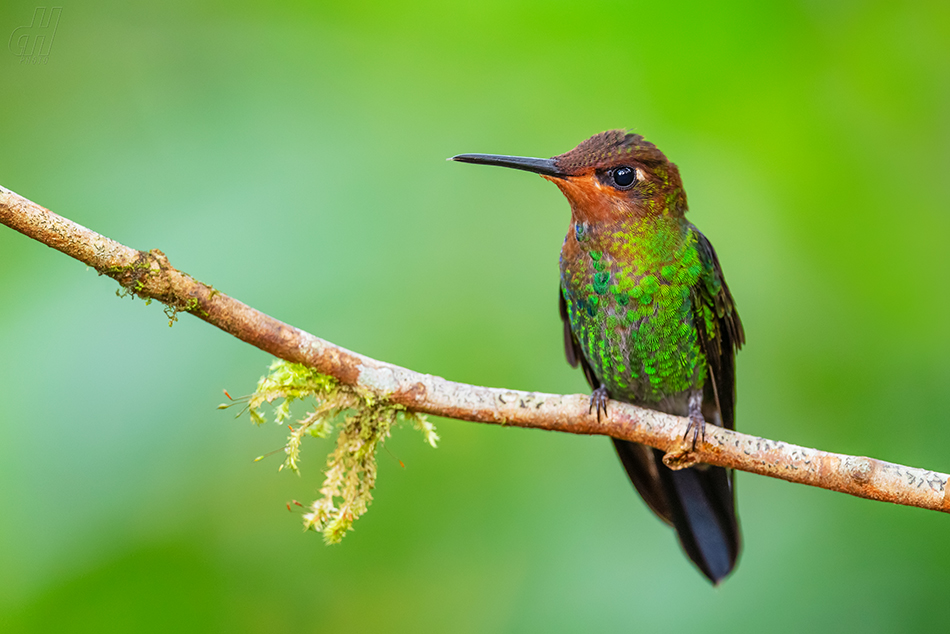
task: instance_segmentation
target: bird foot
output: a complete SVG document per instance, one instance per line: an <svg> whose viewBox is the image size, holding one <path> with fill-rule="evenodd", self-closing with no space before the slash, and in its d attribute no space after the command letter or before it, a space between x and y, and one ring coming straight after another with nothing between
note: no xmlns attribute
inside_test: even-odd
<svg viewBox="0 0 950 634"><path fill-rule="evenodd" d="M691 413L688 426L682 442L686 443L688 438L692 435L692 439L690 444L691 450L695 450L698 442L705 443L705 427L706 423L704 418L701 413L695 415Z"/></svg>
<svg viewBox="0 0 950 634"><path fill-rule="evenodd" d="M589 414L593 413L596 409L597 419L600 423L602 413L606 418L607 412L607 406L608 396L606 386L600 386L592 392L590 399Z"/></svg>
<svg viewBox="0 0 950 634"><path fill-rule="evenodd" d="M663 463L672 470L677 470L689 467L699 462L695 452L698 443L705 443L705 427L706 423L701 410L701 393L697 392L691 395L689 402L689 423L682 439L663 456Z"/></svg>
<svg viewBox="0 0 950 634"><path fill-rule="evenodd" d="M705 442L705 428L706 422L702 412L702 392L698 390L693 390L690 394L688 403L689 423L683 438L684 441L692 434L691 450L695 450L697 445L697 441Z"/></svg>

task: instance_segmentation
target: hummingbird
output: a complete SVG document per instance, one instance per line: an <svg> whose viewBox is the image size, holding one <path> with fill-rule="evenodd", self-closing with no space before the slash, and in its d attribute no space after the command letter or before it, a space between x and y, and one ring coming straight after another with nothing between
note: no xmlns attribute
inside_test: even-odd
<svg viewBox="0 0 950 634"><path fill-rule="evenodd" d="M706 422L734 429L735 407L735 354L744 342L743 328L713 245L686 217L687 199L678 168L655 146L640 135L613 129L589 138L570 151L548 159L486 154L459 154L450 160L512 168L535 173L558 186L571 205L570 223L560 254L559 306L567 362L574 368L580 366L591 388L590 410L606 416L609 399L688 418L693 445L703 436ZM702 464L675 471L664 465L662 451L626 440L612 439L618 456L636 490L655 514L674 529L687 556L714 585L732 572L741 548L732 470Z"/></svg>

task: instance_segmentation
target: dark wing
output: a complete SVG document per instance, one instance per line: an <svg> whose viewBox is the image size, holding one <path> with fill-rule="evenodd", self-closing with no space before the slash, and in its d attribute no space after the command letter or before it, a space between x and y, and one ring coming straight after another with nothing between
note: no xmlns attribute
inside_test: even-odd
<svg viewBox="0 0 950 634"><path fill-rule="evenodd" d="M568 310L563 291L559 287L559 310L563 325L564 343L567 360L570 366L575 368L580 365L589 384L592 390L599 388L599 382L583 354L583 352L578 341L571 330Z"/></svg>
<svg viewBox="0 0 950 634"><path fill-rule="evenodd" d="M735 388L735 353L745 341L743 328L732 297L724 278L716 253L708 239L693 227L699 241L697 245L703 270L700 280L693 290L693 306L701 342L707 361L715 402L718 406L722 425L734 430L736 393Z"/></svg>
<svg viewBox="0 0 950 634"><path fill-rule="evenodd" d="M568 362L571 367L576 368L582 355L579 345L571 330L569 317L563 289L559 286L559 311L563 326L564 342L565 352Z"/></svg>
<svg viewBox="0 0 950 634"><path fill-rule="evenodd" d="M687 555L716 584L734 568L742 544L735 509L735 491L732 471L717 467L696 467L676 472L661 470L673 511L673 520ZM694 227L698 241L697 246L703 270L699 281L693 289L692 297L697 331L707 361L708 379L704 387L703 414L707 422L717 422L729 429L735 428L735 354L744 342L744 333L734 302L724 278L717 256L710 242ZM696 472L691 476L685 476L689 472Z"/></svg>

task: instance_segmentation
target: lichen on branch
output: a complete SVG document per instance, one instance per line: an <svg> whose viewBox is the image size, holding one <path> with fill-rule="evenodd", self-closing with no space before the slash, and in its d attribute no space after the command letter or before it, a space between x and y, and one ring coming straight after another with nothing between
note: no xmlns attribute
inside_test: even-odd
<svg viewBox="0 0 950 634"><path fill-rule="evenodd" d="M268 421L263 409L265 405L273 405L273 422L287 425L290 431L286 445L282 449L286 457L279 470L287 468L299 474L300 450L304 436L328 438L337 427L336 447L329 455L320 497L311 504L310 511L304 515L304 529L322 532L326 543L339 543L356 520L366 512L371 501L377 474L376 454L379 444L389 437L392 428L401 418L410 421L422 434L427 443L435 448L439 439L432 424L423 414L407 411L404 406L389 402L365 391L342 384L338 380L300 364L278 359L271 364L268 374L260 378L255 393L219 407L226 408L240 402L247 405L239 414L248 411L252 421L259 425ZM312 409L291 424L291 403L311 398L316 402Z"/></svg>

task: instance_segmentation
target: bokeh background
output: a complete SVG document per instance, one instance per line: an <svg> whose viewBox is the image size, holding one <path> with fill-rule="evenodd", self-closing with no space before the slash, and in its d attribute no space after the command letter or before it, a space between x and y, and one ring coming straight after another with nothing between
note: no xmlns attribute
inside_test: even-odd
<svg viewBox="0 0 950 634"><path fill-rule="evenodd" d="M587 391L582 376L564 363L555 298L558 253L569 211L557 188L529 174L444 162L459 151L554 156L604 128L629 127L655 142L681 167L694 219L716 246L745 323L749 345L740 353L738 426L749 433L950 472L947 396L950 379L950 5L944 2L739 2L716 7L686 2L504 2L461 4L196 2L65 2L47 64L24 64L8 49L0 50L0 184L127 245L165 250L174 265L249 304L346 347L411 368L465 382L553 392ZM398 429L382 452L374 504L341 546L328 547L283 505L315 498L328 442L305 445L302 477L277 472L279 456L255 465L251 458L283 444L284 432L215 410L224 389L247 394L271 358L187 315L170 329L160 306L114 297L115 283L39 244L0 226L0 628L4 631L455 632L943 630L950 615L950 520L943 514L876 503L745 474L737 479L746 550L734 576L714 589L687 563L673 536L635 496L607 440L437 420L442 446L432 451L412 429ZM35 3L13 0L0 5L0 41L31 21Z"/></svg>

